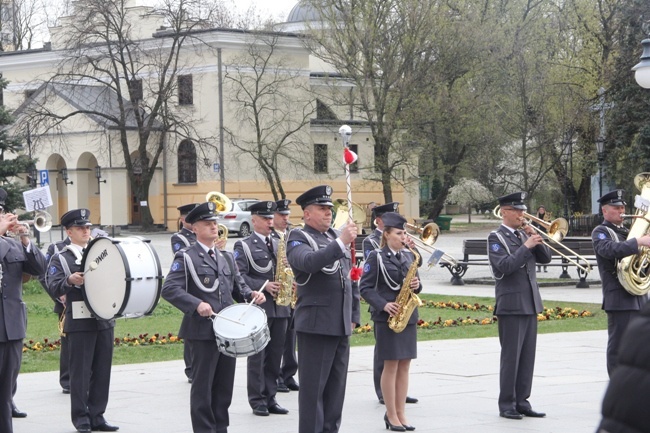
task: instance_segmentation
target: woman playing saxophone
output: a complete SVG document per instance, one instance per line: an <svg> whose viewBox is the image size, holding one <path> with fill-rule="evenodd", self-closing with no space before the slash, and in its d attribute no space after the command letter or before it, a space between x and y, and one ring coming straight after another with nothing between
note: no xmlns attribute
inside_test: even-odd
<svg viewBox="0 0 650 433"><path fill-rule="evenodd" d="M386 408L384 419L385 426L393 431L410 431L416 429L409 424L405 414L405 404L408 388L408 377L411 359L417 358L417 345L416 324L419 316L416 307L410 317L404 316L405 326L402 332L395 332L388 326L389 318L398 315L408 305L400 305L397 301L401 292L410 290L417 293L422 289L417 272L417 268L420 262L415 255L402 248L408 239L404 226L407 220L395 212L388 212L383 215L384 230L382 234L380 249L371 251L366 261L360 284L361 295L371 306L371 312L375 328L375 335L378 355L384 366L381 378L381 387Z"/></svg>

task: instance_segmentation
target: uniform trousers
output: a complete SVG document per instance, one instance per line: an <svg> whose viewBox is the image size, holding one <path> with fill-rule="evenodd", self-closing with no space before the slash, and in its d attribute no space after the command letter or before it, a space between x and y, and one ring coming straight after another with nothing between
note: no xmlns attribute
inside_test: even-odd
<svg viewBox="0 0 650 433"><path fill-rule="evenodd" d="M69 352L67 335L61 335L60 338L60 360L59 364L60 369L59 374L59 381L61 388L66 389L70 389L69 366ZM65 313L59 313L59 320L61 320L61 316Z"/></svg>
<svg viewBox="0 0 650 433"><path fill-rule="evenodd" d="M511 410L521 410L532 409L528 399L531 393L535 359L537 334L537 315L498 315L498 328L501 347L500 368L500 392L498 402L500 412Z"/></svg>
<svg viewBox="0 0 650 433"><path fill-rule="evenodd" d="M293 326L293 309L288 322L287 330L285 336L284 350L281 369L280 378L283 382L285 382L296 374L298 370L298 364L296 356L296 334L295 329Z"/></svg>
<svg viewBox="0 0 650 433"><path fill-rule="evenodd" d="M191 345L192 356L192 371L193 379L190 394L190 413L194 433L225 433L229 424L229 417L228 410L232 400L236 362L235 358L221 354L214 339L206 340L191 340L184 340Z"/></svg>
<svg viewBox="0 0 650 433"><path fill-rule="evenodd" d="M618 363L618 355L620 342L625 331L631 319L640 313L637 311L627 310L629 311L607 311L608 323L608 338L606 358L607 358L607 370L610 377Z"/></svg>
<svg viewBox="0 0 650 433"><path fill-rule="evenodd" d="M297 337L300 357L299 368L300 391L299 396L299 433L333 433L338 432L341 423L343 403L345 395L350 349L349 336L331 336L316 334L311 334L297 331Z"/></svg>
<svg viewBox="0 0 650 433"><path fill-rule="evenodd" d="M277 403L276 399L277 389L277 381L280 371L282 355L284 350L284 342L287 326L288 318L268 318L267 322L270 334L270 340L266 347L260 352L247 358L247 389L249 404L254 409L261 405L269 407Z"/></svg>
<svg viewBox="0 0 650 433"><path fill-rule="evenodd" d="M192 356L191 345L184 340L184 359L185 367L184 371L187 378L191 380L192 378Z"/></svg>
<svg viewBox="0 0 650 433"><path fill-rule="evenodd" d="M20 340L13 340L5 342L0 342L0 432L7 433L12 433L12 396L14 384L14 379L17 375L20 368L20 364L22 353L22 339Z"/></svg>
<svg viewBox="0 0 650 433"><path fill-rule="evenodd" d="M69 359L71 410L71 416L72 422L75 427L85 424L89 424L93 427L105 423L104 414L108 403L113 349L114 327L101 330L87 331L77 331L67 333L70 354ZM76 319L80 320L93 320L91 319Z"/></svg>

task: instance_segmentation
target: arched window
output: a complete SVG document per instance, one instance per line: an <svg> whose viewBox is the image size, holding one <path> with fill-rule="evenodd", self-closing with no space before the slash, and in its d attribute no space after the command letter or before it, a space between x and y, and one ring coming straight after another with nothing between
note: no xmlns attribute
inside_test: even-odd
<svg viewBox="0 0 650 433"><path fill-rule="evenodd" d="M183 140L179 146L177 155L178 161L178 183L197 183L197 156L194 144L189 140Z"/></svg>

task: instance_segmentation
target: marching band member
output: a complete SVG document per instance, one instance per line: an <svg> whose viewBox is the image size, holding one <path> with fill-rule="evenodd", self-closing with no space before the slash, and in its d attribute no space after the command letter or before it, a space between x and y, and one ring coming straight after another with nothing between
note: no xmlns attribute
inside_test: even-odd
<svg viewBox="0 0 650 433"><path fill-rule="evenodd" d="M179 336L191 345L193 378L190 394L190 413L194 433L226 432L229 424L228 410L232 400L236 359L222 354L218 350L212 324L210 318L227 306L234 304L234 298L251 300L258 304L265 302L265 296L259 292L252 292L238 272L232 255L224 251L214 251L213 246L219 235L214 203L206 202L192 209L186 218L197 238L197 242L192 246L177 252L162 289L162 297L185 313Z"/></svg>
<svg viewBox="0 0 650 433"><path fill-rule="evenodd" d="M186 218L187 214L199 204L197 203L192 203L177 207L180 213L180 221L182 225L181 230L173 234L171 238L172 253L176 254L180 249L188 247L192 245L196 242L196 236L192 231L191 224L187 223ZM185 374L189 383L192 382L192 366L191 362L192 358L191 350L189 344L184 344L184 352Z"/></svg>
<svg viewBox="0 0 650 433"><path fill-rule="evenodd" d="M46 278L49 295L58 298L65 296L65 312L64 331L67 335L70 353L69 358L71 409L72 422L78 432L103 431L117 431L120 427L109 424L104 417L109 395L115 320L98 320L88 313L87 307L83 309L84 313L79 310L79 306L85 307L81 288L84 284L84 276L81 266L83 251L90 239L90 210L81 208L69 211L61 217L61 225L64 226L71 243L51 259Z"/></svg>
<svg viewBox="0 0 650 433"><path fill-rule="evenodd" d="M69 352L67 335L63 332L60 338L59 382L64 394L70 394L69 364ZM71 243L70 238L67 237L63 240L50 244L45 257L47 269L52 258ZM53 311L58 315L60 324L63 319L64 315L65 296L53 299L54 303ZM46 273L44 273L37 278L47 293Z"/></svg>
<svg viewBox="0 0 650 433"><path fill-rule="evenodd" d="M417 331L416 326L418 318L417 310L412 314L404 331L397 333L388 327L388 318L398 313L402 306L395 302L408 272L416 257L402 247L407 240L407 236L404 226L407 220L395 212L385 212L381 220L382 236L379 249L372 250L366 259L360 285L361 296L372 306L371 314L375 325L375 353L379 362L383 363L381 378L381 389L386 408L384 419L386 427L393 431L411 431L416 429L408 423L405 413L405 405L407 397L410 361L417 357ZM418 293L423 289L417 276L408 283L411 289Z"/></svg>
<svg viewBox="0 0 650 433"><path fill-rule="evenodd" d="M293 325L293 309L290 309L290 315L287 328L282 359L281 370L277 381L278 385L277 390L281 392L299 391L299 385L294 376L298 370L298 365L296 353L296 336L295 329ZM289 220L290 211L289 206L292 200L284 199L276 201L277 208L274 214L272 236L280 240L282 234L285 243L288 238L289 231L291 230Z"/></svg>
<svg viewBox="0 0 650 433"><path fill-rule="evenodd" d="M501 347L500 368L500 391L498 404L501 417L520 420L524 417L544 417L545 414L533 410L528 400L531 393L535 359L537 332L537 314L541 312L543 307L535 272L536 263L549 263L551 259L550 249L544 244L542 236L536 233L533 228L526 225L522 234L523 213L526 209L524 192L518 192L498 198L503 221L501 226L488 236L488 253L491 270L496 281L495 291L496 295L495 313L498 319L498 328Z"/></svg>
<svg viewBox="0 0 650 433"><path fill-rule="evenodd" d="M357 237L357 226L351 222L339 232L331 228L333 203L331 199L332 187L324 185L311 188L295 200L303 208L305 227L301 229L293 229L289 234L287 249L288 261L294 273L297 286L297 301L294 319L300 357L299 368L300 389L299 396L299 433L339 432L345 392L350 349L349 337L360 320L358 289L353 291L350 274L353 258L348 247Z"/></svg>
<svg viewBox="0 0 650 433"><path fill-rule="evenodd" d="M17 411L13 403L13 395L22 358L22 348L27 326L26 308L22 298L22 272L37 276L45 272L45 259L40 250L31 243L24 227L19 227L20 233L20 241L2 236L0 236L0 267L1 273L0 284L0 431L7 433L13 433L12 412ZM17 216L10 214L0 215L0 233L5 233L15 227L17 223ZM7 192L0 187L0 209L4 209Z"/></svg>
<svg viewBox="0 0 650 433"><path fill-rule="evenodd" d="M399 202L391 202L383 205L375 206L372 210L372 219L376 226L370 235L363 239L362 246L365 261L372 250L380 248L381 239L384 226L382 219L383 215L388 212L398 212ZM373 378L376 395L380 403L384 405L384 401L381 388L381 379L384 363L379 360L376 345L373 360ZM410 396L406 396L406 403L417 403L418 399ZM415 247L407 236L406 242L413 248ZM372 314L372 305L368 309Z"/></svg>
<svg viewBox="0 0 650 433"><path fill-rule="evenodd" d="M650 236L646 235L626 240L630 230L623 225L623 216L626 204L623 200L624 190L615 190L603 195L598 201L601 205L604 221L592 230L592 239L602 283L603 297L602 307L608 315L607 370L610 378L618 362L618 353L621 339L631 319L637 315L647 300L646 295L634 295L627 292L618 279L617 268L618 260L631 255L638 254L641 247L650 247Z"/></svg>
<svg viewBox="0 0 650 433"><path fill-rule="evenodd" d="M288 410L279 405L276 399L277 387L277 378L279 373L290 307L275 304L275 299L281 287L276 275L277 265L278 241L271 236L273 216L278 204L272 201L261 201L248 206L254 231L251 235L235 243L233 252L238 269L247 285L253 290L258 290L263 286L267 301L262 306L266 313L268 327L270 334L270 341L262 351L247 358L247 385L248 401L256 416L266 416L270 414L287 414Z"/></svg>

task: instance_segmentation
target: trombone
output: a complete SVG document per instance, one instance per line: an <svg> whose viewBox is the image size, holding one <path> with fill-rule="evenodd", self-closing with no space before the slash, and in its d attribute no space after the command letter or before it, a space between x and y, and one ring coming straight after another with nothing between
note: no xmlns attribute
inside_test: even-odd
<svg viewBox="0 0 650 433"><path fill-rule="evenodd" d="M409 223L405 223L406 233L418 246L418 247L432 255L428 261L429 268L439 261L454 267L458 265L458 263L456 259L450 255L434 247L433 246L440 234L440 230L437 224L433 223L429 223L422 227ZM409 230L419 234L417 236L409 232Z"/></svg>
<svg viewBox="0 0 650 433"><path fill-rule="evenodd" d="M565 245L561 243L568 232L569 225L565 218L558 218L549 222L543 220L523 211L522 226L528 225L541 235L564 249L564 250L573 255L579 260L583 261L586 265L582 265L557 249L551 246L549 242L542 241L542 243L569 262L573 264L587 275L592 269L590 263L583 257ZM493 209L493 215L502 220L500 209L500 204ZM531 222L534 222L545 228L546 232L534 226Z"/></svg>

